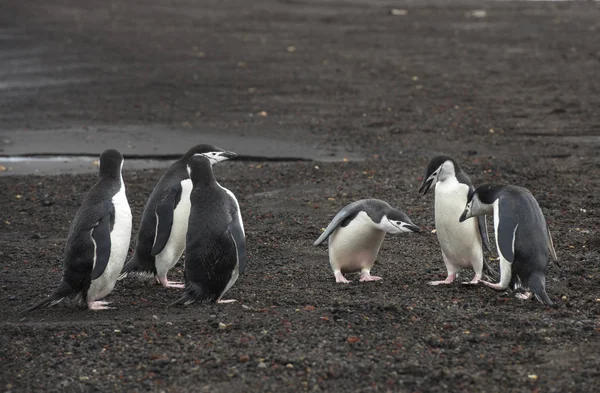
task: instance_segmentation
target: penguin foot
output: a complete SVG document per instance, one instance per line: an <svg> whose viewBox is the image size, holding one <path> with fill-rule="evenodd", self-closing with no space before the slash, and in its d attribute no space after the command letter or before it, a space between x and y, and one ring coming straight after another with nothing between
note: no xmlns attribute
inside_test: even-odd
<svg viewBox="0 0 600 393"><path fill-rule="evenodd" d="M346 284L351 282L345 278L341 272L342 271L336 271L335 270L334 275L335 273L336 283L342 283Z"/></svg>
<svg viewBox="0 0 600 393"><path fill-rule="evenodd" d="M168 288L177 288L181 289L185 288L185 284L181 282L170 281L165 277L163 278L157 278L157 280L163 287Z"/></svg>
<svg viewBox="0 0 600 393"><path fill-rule="evenodd" d="M523 293L519 293L515 294L515 297L522 300L527 300L531 298L532 294L532 292L525 292Z"/></svg>
<svg viewBox="0 0 600 393"><path fill-rule="evenodd" d="M92 302L88 302L88 309L91 310L96 311L103 310L112 309L115 307L110 307L106 306L111 303L110 302L100 301L96 301Z"/></svg>
<svg viewBox="0 0 600 393"><path fill-rule="evenodd" d="M463 285L475 285L479 283L481 279L481 276L476 274L472 280L468 282L462 282Z"/></svg>
<svg viewBox="0 0 600 393"><path fill-rule="evenodd" d="M226 300L217 300L217 302L215 303L222 304L228 304L233 303L237 301L236 299L228 299Z"/></svg>
<svg viewBox="0 0 600 393"><path fill-rule="evenodd" d="M508 287L503 286L499 283L497 284L482 280L481 283L493 289L498 290L504 290Z"/></svg>
<svg viewBox="0 0 600 393"><path fill-rule="evenodd" d="M372 276L368 273L361 273L360 280L362 282L371 281L375 281L382 280L382 278L377 276Z"/></svg>
<svg viewBox="0 0 600 393"><path fill-rule="evenodd" d="M453 283L456 277L456 274L451 274L450 276L449 274L445 280L437 281L433 281L429 282L429 285L433 285L436 286L442 284L446 285L449 284Z"/></svg>

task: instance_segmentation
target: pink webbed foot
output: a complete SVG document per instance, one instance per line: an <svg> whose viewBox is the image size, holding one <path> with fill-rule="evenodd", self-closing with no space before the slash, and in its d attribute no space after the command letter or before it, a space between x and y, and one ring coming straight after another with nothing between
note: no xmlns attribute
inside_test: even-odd
<svg viewBox="0 0 600 393"><path fill-rule="evenodd" d="M463 285L474 285L478 284L481 280L481 276L477 274L476 274L472 280L468 282L462 282Z"/></svg>
<svg viewBox="0 0 600 393"><path fill-rule="evenodd" d="M335 275L336 283L342 283L347 284L351 282L345 278L341 272L342 271L335 271L334 273Z"/></svg>
<svg viewBox="0 0 600 393"><path fill-rule="evenodd" d="M368 272L362 272L360 276L360 280L361 282L374 281L382 280L382 278L377 276L373 276Z"/></svg>
<svg viewBox="0 0 600 393"><path fill-rule="evenodd" d="M532 294L531 292L526 292L524 293L518 293L514 296L517 298L523 300L527 300L531 298Z"/></svg>
<svg viewBox="0 0 600 393"><path fill-rule="evenodd" d="M442 284L446 285L449 284L453 283L456 277L456 274L451 274L450 276L449 274L445 280L437 281L433 281L429 282L429 285L433 285L436 286Z"/></svg>
<svg viewBox="0 0 600 393"><path fill-rule="evenodd" d="M220 304L229 304L233 303L237 301L236 299L232 299L222 300L220 299L215 303Z"/></svg>
<svg viewBox="0 0 600 393"><path fill-rule="evenodd" d="M110 304L110 302L100 301L94 301L92 302L88 302L87 305L89 310L97 311L102 310L113 309L113 307L109 307L106 305Z"/></svg>
<svg viewBox="0 0 600 393"><path fill-rule="evenodd" d="M505 290L506 288L507 287L503 287L501 284L491 283L487 281L481 280L480 282L489 287L496 290Z"/></svg>
<svg viewBox="0 0 600 393"><path fill-rule="evenodd" d="M163 287L168 288L177 288L181 289L185 288L185 284L181 282L170 281L165 277L161 277L157 278L157 280Z"/></svg>

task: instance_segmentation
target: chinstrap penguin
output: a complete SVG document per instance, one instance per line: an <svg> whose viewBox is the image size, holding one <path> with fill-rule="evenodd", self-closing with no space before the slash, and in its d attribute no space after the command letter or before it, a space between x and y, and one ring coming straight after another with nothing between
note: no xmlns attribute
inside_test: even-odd
<svg viewBox="0 0 600 393"><path fill-rule="evenodd" d="M450 157L442 155L434 157L429 161L424 179L419 191L424 196L433 185L435 189L435 224L437 237L441 248L443 260L447 269L447 279L440 281L429 282L431 285L448 284L452 283L463 268L472 268L475 273L473 280L464 284L477 284L481 278L484 265L492 277L498 276L485 261L482 246L491 251L488 236L485 216L464 223L458 221L466 203L468 195L474 188L469 177L461 168L457 161Z"/></svg>
<svg viewBox="0 0 600 393"><path fill-rule="evenodd" d="M386 233L415 232L420 232L420 228L415 225L406 214L393 208L386 202L376 199L363 199L349 204L336 214L321 236L314 243L315 247L329 237L329 255L331 267L337 283L350 283L343 275L345 273L360 272L360 281L370 281L381 280L381 277L371 276L370 271L376 261L379 250Z"/></svg>
<svg viewBox="0 0 600 393"><path fill-rule="evenodd" d="M500 281L497 285L483 280L485 285L497 290L503 290L509 287L513 289L521 288L527 291L532 291L538 300L549 306L553 304L546 292L545 288L549 251L555 261L557 259L550 233L543 214L536 200L529 190L519 186L486 184L479 187L469 195L465 209L460 218L461 223L471 217L493 213L496 244L500 260ZM532 293L518 294L518 298L527 299Z"/></svg>
<svg viewBox="0 0 600 393"><path fill-rule="evenodd" d="M120 280L130 273L144 273L156 276L159 283L165 287L184 288L183 283L168 281L167 277L168 271L174 267L181 257L185 249L185 241L190 210L190 201L189 196L192 189L192 184L187 169L187 161L196 154L204 154L211 157L213 163L236 157L235 153L228 152L211 145L197 145L185 153L182 158L174 162L164 173L152 192L146 204L141 221L136 248L132 257L125 265Z"/></svg>
<svg viewBox="0 0 600 393"><path fill-rule="evenodd" d="M229 303L236 300L222 300L223 295L230 289L244 271L246 263L245 234L238 201L231 191L223 187L216 181L211 166L218 161L209 154L200 154L192 157L188 162L188 170L193 186L190 196L191 206L186 242L185 281L185 295L173 304L188 304L195 302L206 302Z"/></svg>
<svg viewBox="0 0 600 393"><path fill-rule="evenodd" d="M55 305L67 297L81 295L90 310L101 310L111 308L102 299L112 291L125 261L129 248L132 225L132 217L126 194L122 176L123 156L116 150L110 149L103 152L99 159L99 179L85 197L71 224L64 253L63 277L58 287L51 296L26 311L31 311L42 307Z"/></svg>

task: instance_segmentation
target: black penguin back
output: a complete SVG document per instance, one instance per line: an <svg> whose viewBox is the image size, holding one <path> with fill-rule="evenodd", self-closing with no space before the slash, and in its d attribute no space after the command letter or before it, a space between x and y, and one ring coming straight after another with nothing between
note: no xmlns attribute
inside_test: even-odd
<svg viewBox="0 0 600 393"><path fill-rule="evenodd" d="M118 151L114 149L107 149L100 155L99 162L99 172L100 178L120 178L123 160L124 160L122 154Z"/></svg>
<svg viewBox="0 0 600 393"><path fill-rule="evenodd" d="M512 207L514 210L513 214L517 214L519 223L514 235L514 260L512 266L513 277L510 283L515 287L520 285L531 290L539 300L549 306L554 305L546 293L545 284L548 267L549 250L548 246L549 242L546 220L538 203L530 191L524 188L515 186L505 186L496 191L499 198L509 198L513 199ZM504 214L500 208L499 215Z"/></svg>
<svg viewBox="0 0 600 393"><path fill-rule="evenodd" d="M192 299L199 302L212 302L217 300L222 294L230 280L238 260L236 247L228 227L232 221L233 202L227 192L215 180L210 161L202 156L194 156L188 162L188 167L193 184L193 188L190 196L191 208L186 239L186 262L185 267L186 289L186 299Z"/></svg>

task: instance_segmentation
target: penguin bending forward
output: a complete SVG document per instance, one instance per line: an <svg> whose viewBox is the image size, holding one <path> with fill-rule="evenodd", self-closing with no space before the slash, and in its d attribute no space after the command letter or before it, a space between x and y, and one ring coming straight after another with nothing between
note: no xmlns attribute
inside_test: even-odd
<svg viewBox="0 0 600 393"><path fill-rule="evenodd" d="M420 228L413 224L409 217L404 213L391 207L388 203L377 199L363 199L352 203L344 207L333 219L319 238L314 243L315 247L329 237L329 251L330 263L337 283L350 283L342 274L361 271L360 281L372 281L381 280L381 277L371 276L370 271L377 258L379 250L386 233L415 232L420 232Z"/></svg>
<svg viewBox="0 0 600 393"><path fill-rule="evenodd" d="M129 248L132 224L132 217L125 191L125 187L122 176L123 156L116 150L110 149L103 152L99 159L99 179L85 197L71 224L64 253L63 277L58 287L50 297L26 310L31 311L42 307L55 305L67 297L81 295L90 310L105 310L109 303L101 300L112 291L125 261Z"/></svg>
<svg viewBox="0 0 600 393"><path fill-rule="evenodd" d="M447 279L440 281L429 282L431 285L448 284L452 283L463 268L473 268L475 275L473 280L464 284L477 284L481 278L484 266L492 277L497 277L496 273L485 261L482 247L485 246L491 252L488 236L485 216L463 223L458 221L466 203L468 195L474 188L469 177L462 169L456 160L448 156L441 156L433 157L428 164L425 177L419 191L423 196L427 193L431 186L435 186L435 224L437 237L441 248L443 260L447 269Z"/></svg>
<svg viewBox="0 0 600 393"><path fill-rule="evenodd" d="M155 275L159 283L165 287L184 288L183 283L168 281L167 276L168 271L174 267L183 254L190 210L190 203L189 196L192 189L192 182L189 177L187 169L187 161L196 154L205 154L211 157L213 163L236 157L235 153L228 152L211 145L197 145L186 152L181 159L174 162L164 173L152 192L146 204L142 217L135 251L131 259L127 262L119 279L123 279L130 273L145 273Z"/></svg>
<svg viewBox="0 0 600 393"><path fill-rule="evenodd" d="M553 304L546 292L545 288L549 251L555 261L557 258L551 236L542 212L536 200L528 190L519 186L486 184L479 187L470 194L464 211L460 218L461 223L471 217L493 213L494 219L495 238L500 259L500 282L496 284L483 281L485 285L497 290L503 290L509 287L513 289L523 288L527 291L532 291L538 300L549 306ZM524 295L516 295L520 298L527 299L532 294L529 292Z"/></svg>
<svg viewBox="0 0 600 393"><path fill-rule="evenodd" d="M206 302L229 303L236 300L222 300L223 295L231 288L245 269L245 234L238 201L231 191L223 187L215 180L211 165L219 161L209 154L200 154L192 157L188 162L188 170L193 186L190 196L191 206L186 242L185 279L185 295L172 304L190 304L194 302Z"/></svg>

